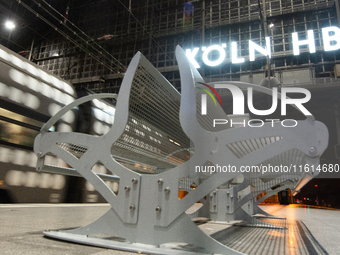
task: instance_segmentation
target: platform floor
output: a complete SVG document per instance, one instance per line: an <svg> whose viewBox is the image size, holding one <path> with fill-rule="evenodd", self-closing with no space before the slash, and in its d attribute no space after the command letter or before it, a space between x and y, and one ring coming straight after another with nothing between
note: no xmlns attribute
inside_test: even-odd
<svg viewBox="0 0 340 255"><path fill-rule="evenodd" d="M234 249L247 254L291 254L295 255L312 254L340 254L340 210L327 210L295 205L287 206L260 206L264 210L279 217L286 217L286 219L261 219L261 221L278 226L280 228L252 227L246 227L237 225L208 223L198 225L204 231L223 243ZM113 254L136 254L131 253L87 246L54 240L43 237L42 232L47 229L55 230L83 226L95 220L105 213L110 207L106 204L16 204L14 205L0 205L0 254L96 254L100 255Z"/></svg>

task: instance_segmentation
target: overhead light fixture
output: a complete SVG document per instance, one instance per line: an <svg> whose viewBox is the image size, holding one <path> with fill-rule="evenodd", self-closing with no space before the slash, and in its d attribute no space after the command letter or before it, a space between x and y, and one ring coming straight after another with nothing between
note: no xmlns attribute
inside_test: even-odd
<svg viewBox="0 0 340 255"><path fill-rule="evenodd" d="M6 21L5 23L5 27L10 30L12 30L16 27L15 26L14 22L10 21Z"/></svg>
<svg viewBox="0 0 340 255"><path fill-rule="evenodd" d="M269 26L269 28L273 28L274 26L274 24L272 22Z"/></svg>

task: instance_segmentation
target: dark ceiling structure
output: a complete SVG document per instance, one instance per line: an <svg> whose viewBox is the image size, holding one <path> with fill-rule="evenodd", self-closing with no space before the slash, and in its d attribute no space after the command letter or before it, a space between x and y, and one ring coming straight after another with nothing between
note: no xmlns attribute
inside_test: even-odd
<svg viewBox="0 0 340 255"><path fill-rule="evenodd" d="M33 40L39 44L39 41L48 40L50 34L54 32L52 25L62 30L65 23L60 21L65 21L70 14L76 14L75 9L80 6L87 4L92 1L68 0L60 0L56 1L50 0L39 1L33 0L24 2L17 0L0 0L0 22L1 26L0 35L0 43L17 52L24 51L29 51ZM4 23L8 20L12 20L15 24L16 28L10 31L4 27ZM46 20L51 23L49 25L44 21ZM62 14L65 17L61 17L58 13Z"/></svg>

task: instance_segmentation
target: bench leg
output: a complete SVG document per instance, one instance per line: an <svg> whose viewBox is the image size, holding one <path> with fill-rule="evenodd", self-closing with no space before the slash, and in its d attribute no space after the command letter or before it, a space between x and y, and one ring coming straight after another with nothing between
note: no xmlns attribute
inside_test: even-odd
<svg viewBox="0 0 340 255"><path fill-rule="evenodd" d="M44 235L52 238L84 244L129 251L141 252L145 252L149 254L197 254L212 254L210 252L228 255L238 255L242 254L220 243L211 237L207 235L194 224L187 215L183 213L177 220L167 227L153 227L153 233L146 234L154 236L154 244L150 245L137 242L133 243L116 236L109 239L107 238L102 239L95 236L97 234L101 234L114 235L112 229L119 229L119 234L126 233L130 234L138 231L138 224L124 224L122 223L117 225L117 221L112 220L115 218L119 219L111 208L109 211L96 221L87 226L72 230L52 231L45 231ZM191 249L185 248L179 246L174 249L174 245L168 243L187 243Z"/></svg>
<svg viewBox="0 0 340 255"><path fill-rule="evenodd" d="M261 227L280 229L283 227L276 226L268 223L263 222L259 220L255 217L253 217L242 208L242 205L246 207L248 203L240 204L240 202L237 198L237 192L238 188L236 187L226 190L222 189L218 189L211 193L210 200L210 218L215 222L219 222L230 223L234 221L243 221L240 224L244 226ZM253 198L249 201L251 202L255 199Z"/></svg>

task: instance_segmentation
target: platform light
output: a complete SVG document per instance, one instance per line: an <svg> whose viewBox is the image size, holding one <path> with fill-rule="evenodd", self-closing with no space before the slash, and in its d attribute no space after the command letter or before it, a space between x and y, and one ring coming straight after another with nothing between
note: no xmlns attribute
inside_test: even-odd
<svg viewBox="0 0 340 255"><path fill-rule="evenodd" d="M9 21L9 20L5 22L5 26L8 30L12 30L16 27L13 21Z"/></svg>

